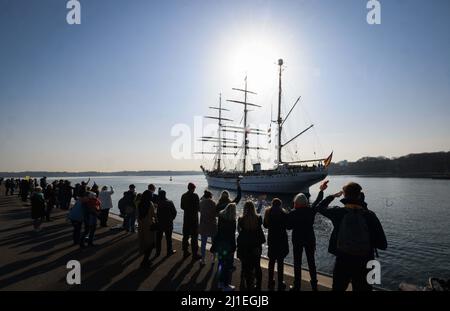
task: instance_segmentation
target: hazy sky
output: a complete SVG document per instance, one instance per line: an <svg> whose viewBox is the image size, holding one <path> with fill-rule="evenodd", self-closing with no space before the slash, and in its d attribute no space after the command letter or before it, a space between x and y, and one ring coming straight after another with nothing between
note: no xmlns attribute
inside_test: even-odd
<svg viewBox="0 0 450 311"><path fill-rule="evenodd" d="M66 20L66 0L0 0L0 171L34 170L101 171L153 169L198 169L199 160L173 160L170 149L176 137L171 136L172 126L181 123L194 127L194 117L208 114L207 107L216 104L221 91L224 99L237 98L230 87L241 87L246 73L250 88L259 94L251 99L264 107L250 114L250 122L257 124L269 124L271 106L276 104L277 69L275 63L279 57L285 60L283 104L285 112L298 96L303 96L300 104L286 123L286 139L312 122L316 127L292 146L303 160L313 155L326 156L334 149L335 160L355 160L364 156L398 156L415 152L450 150L450 0L397 0L381 1L382 25L368 25L366 21L366 0L328 1L317 0L275 1L195 1L81 0L81 25L67 25ZM228 115L239 122L241 114L236 112ZM227 108L241 108L228 102Z"/></svg>

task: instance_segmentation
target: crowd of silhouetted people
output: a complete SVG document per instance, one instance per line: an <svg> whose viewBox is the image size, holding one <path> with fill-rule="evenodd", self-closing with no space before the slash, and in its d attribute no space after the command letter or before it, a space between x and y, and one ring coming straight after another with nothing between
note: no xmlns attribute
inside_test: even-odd
<svg viewBox="0 0 450 311"><path fill-rule="evenodd" d="M241 261L240 290L259 290L263 288L262 279L261 258L263 246L267 242L268 272L268 289L281 291L287 288L284 279L284 261L290 250L289 245L288 230L292 231L291 238L294 266L294 280L290 290L300 290L302 285L302 254L306 255L312 290L318 291L318 283L315 259L316 241L314 229L315 214L319 213L331 220L333 227L329 242L328 251L336 257L333 273L333 290L344 291L351 282L353 291L367 291L373 289L367 280L368 262L378 256L377 249L387 249L387 241L381 224L374 212L369 210L361 186L355 183L346 184L340 192L324 197L324 192L327 188L327 181L322 183L317 197L312 204L304 193L298 193L288 205L275 197L264 211L250 200L244 202L241 216L237 216L237 206L242 198L240 180L236 181L237 196L231 199L229 191L223 191L218 200L214 200L212 192L206 189L200 198L193 183L188 184L186 193L182 194L180 207L183 212L182 245L183 256L204 265L208 262L218 262L219 289L226 291L234 290L231 279L236 269L234 262L235 255ZM98 224L107 228L109 211L113 207L112 196L114 189L110 186L89 185L90 180L72 186L69 180L56 180L49 184L44 176L39 181L35 179L1 179L0 183L5 183L5 195L14 195L16 188L23 201L30 200L34 231L39 232L43 221L51 221L51 213L54 208L68 210L68 217L73 227L73 244L81 247L94 246L95 232ZM175 253L172 241L173 225L177 212L173 201L169 200L165 191L150 184L143 193L137 193L135 185L130 185L117 204L123 219L121 229L130 233L136 232L142 257L141 268L150 267L152 251L156 258L161 255L163 237L165 237L167 258ZM329 206L333 200L341 197L342 206ZM275 265L278 269L275 277Z"/></svg>

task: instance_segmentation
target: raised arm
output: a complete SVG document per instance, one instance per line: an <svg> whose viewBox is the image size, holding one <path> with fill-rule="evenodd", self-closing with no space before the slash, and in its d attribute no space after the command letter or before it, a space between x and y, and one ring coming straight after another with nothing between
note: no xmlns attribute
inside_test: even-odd
<svg viewBox="0 0 450 311"><path fill-rule="evenodd" d="M237 194L236 198L231 202L237 204L240 202L242 196L241 185L240 187L240 182L238 179L237 184Z"/></svg>

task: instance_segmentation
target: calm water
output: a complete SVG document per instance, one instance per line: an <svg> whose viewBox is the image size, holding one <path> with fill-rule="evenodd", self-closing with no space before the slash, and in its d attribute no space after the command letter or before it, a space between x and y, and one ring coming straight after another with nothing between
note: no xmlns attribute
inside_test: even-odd
<svg viewBox="0 0 450 311"><path fill-rule="evenodd" d="M333 193L339 191L344 184L350 181L360 182L364 190L369 207L377 214L381 221L387 236L389 246L387 251L379 251L382 271L382 287L396 290L401 280L417 284L422 284L426 282L429 276L436 276L450 279L450 180L352 177L348 176L331 176L327 193ZM117 202L131 183L135 184L138 192L144 191L149 183L153 183L167 192L169 199L173 200L179 211L174 226L176 232L181 232L183 215L179 207L181 194L186 191L187 183L191 181L197 185L197 192L201 195L207 186L206 181L201 174L191 176L174 176L172 183L167 176L129 177L91 177L91 186L93 181L100 185L112 185L116 191L113 196L114 206L114 212L118 212L117 207ZM325 218L318 214L315 224L317 246L316 259L319 272L332 273L334 257L327 252L328 241L333 225ZM318 185L310 188L313 200L318 192ZM69 178L73 182L79 182L88 178ZM244 198L256 200L251 194L244 193ZM290 203L292 197L281 197L285 203ZM219 196L220 190L213 190L216 200ZM291 253L285 260L292 262ZM239 207L241 210L243 199Z"/></svg>

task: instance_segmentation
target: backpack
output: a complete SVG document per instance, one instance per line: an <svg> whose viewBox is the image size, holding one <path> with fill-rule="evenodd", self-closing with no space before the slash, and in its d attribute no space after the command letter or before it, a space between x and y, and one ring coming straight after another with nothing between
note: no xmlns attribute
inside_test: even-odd
<svg viewBox="0 0 450 311"><path fill-rule="evenodd" d="M121 198L118 202L118 208L120 212L121 216L125 214L127 203L125 197L125 196Z"/></svg>
<svg viewBox="0 0 450 311"><path fill-rule="evenodd" d="M371 248L370 234L368 225L364 215L365 211L358 209L352 209L346 213L342 219L337 237L337 250L342 253L354 256L365 256L370 254Z"/></svg>

